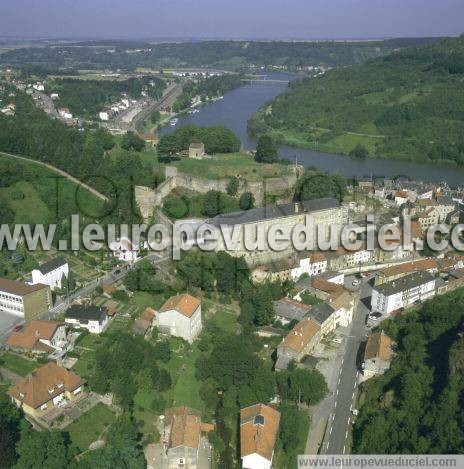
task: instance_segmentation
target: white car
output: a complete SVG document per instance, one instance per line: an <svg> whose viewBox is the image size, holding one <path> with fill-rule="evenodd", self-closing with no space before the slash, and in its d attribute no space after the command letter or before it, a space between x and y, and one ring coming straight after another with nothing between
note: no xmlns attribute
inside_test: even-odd
<svg viewBox="0 0 464 469"><path fill-rule="evenodd" d="M332 341L335 343L340 344L342 343L342 339L339 337L335 337Z"/></svg>
<svg viewBox="0 0 464 469"><path fill-rule="evenodd" d="M360 280L356 279L355 278L352 282L352 286L358 286L360 284Z"/></svg>

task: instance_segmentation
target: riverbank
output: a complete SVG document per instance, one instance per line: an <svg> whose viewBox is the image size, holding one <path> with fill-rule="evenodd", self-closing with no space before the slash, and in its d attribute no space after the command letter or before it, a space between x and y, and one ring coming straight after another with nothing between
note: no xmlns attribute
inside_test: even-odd
<svg viewBox="0 0 464 469"><path fill-rule="evenodd" d="M306 134L288 130L284 131L270 130L267 134L274 138L277 143L281 145L286 145L290 147L310 150L315 152L326 153L330 153L342 156L350 156L350 152L358 145L362 145L368 150L369 154L367 158L374 159L414 162L428 164L440 167L448 167L463 168L454 161L445 159L435 160L425 157L420 159L416 158L412 155L384 156L375 153L376 145L379 139L386 138L382 136L364 135L349 132L345 132L336 136L329 141L315 140Z"/></svg>

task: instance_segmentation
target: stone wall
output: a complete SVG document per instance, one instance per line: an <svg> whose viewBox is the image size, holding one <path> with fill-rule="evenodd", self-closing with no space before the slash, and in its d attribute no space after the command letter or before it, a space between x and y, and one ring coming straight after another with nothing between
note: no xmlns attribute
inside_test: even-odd
<svg viewBox="0 0 464 469"><path fill-rule="evenodd" d="M153 216L154 207L161 207L164 199L176 188L182 188L201 193L205 193L211 190L216 190L225 193L229 179L213 180L178 172L177 168L168 166L166 168L166 180L155 189L140 186L136 186L135 191L135 198L144 219L147 219ZM292 190L297 180L296 175L293 174L288 176L284 176L280 178L268 178L261 181L252 182L241 178L238 193L240 195L245 192L251 192L255 199L256 205L263 205L266 196L272 196L277 203L282 203L289 202L293 195Z"/></svg>

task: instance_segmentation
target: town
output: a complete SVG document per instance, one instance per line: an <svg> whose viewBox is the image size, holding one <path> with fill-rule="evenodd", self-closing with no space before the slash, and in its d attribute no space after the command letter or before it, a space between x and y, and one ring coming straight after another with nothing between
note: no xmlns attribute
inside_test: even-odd
<svg viewBox="0 0 464 469"><path fill-rule="evenodd" d="M464 46L462 2L380 2L358 1L266 2L101 1L6 3L2 5L0 47L0 469L279 469L313 467L462 467L464 444Z"/></svg>
<svg viewBox="0 0 464 469"><path fill-rule="evenodd" d="M299 444L304 453L341 454L347 450L347 436L356 419L359 391L365 381L385 373L395 352L395 344L382 330L382 323L400 315L407 315L430 299L464 286L464 263L461 253L451 248L439 253L414 249L412 245L423 240L427 229L441 223L451 228L463 221L462 192L443 185L367 177L347 186L345 199L315 199L307 202L283 204L217 216L206 221L211 225L266 224L278 220L291 227L309 215L318 226L329 225L340 233L344 226L370 215L374 230L381 225L401 227L406 216L411 218L411 246L399 245L394 250L368 249L365 240L357 250L279 252L268 249L258 253L247 253L244 239L233 253L220 244L214 253L203 253L194 245L178 263L170 259L168 250L159 254L133 246L129 238L121 238L107 249L111 272L90 282L80 274L84 266L67 253L42 252L36 267L21 280L0 279L2 345L1 370L8 396L35 428L68 430L82 452L99 444L99 429L87 433L83 427L99 417L109 422L122 412L128 398L142 422L147 464L153 467L176 467L183 460L188 467L210 468L226 440L214 409L205 409L203 386L194 375L195 360L211 347L222 334L246 334L255 343L253 356L271 371L265 379L278 382L276 391L263 392L267 399L239 398L244 405L236 410L240 449L242 467L271 467L281 444L278 437L280 420L290 418L278 410L285 393L292 393L292 381L300 382L295 402L302 422L311 422ZM116 344L122 339L130 347L150 350L159 375L147 389L140 380L150 371L141 367L135 379L140 389L131 397L120 391L99 360L104 344L110 347L115 360L123 360ZM162 185L152 193L148 188L136 188L136 202L152 216L146 201L164 196ZM182 231L187 223L198 227L199 220L178 220L169 228ZM167 166L167 185L172 178L182 185L180 174ZM304 391L305 380L319 382L320 390ZM217 258L213 273L207 268L208 256ZM283 375L290 381L286 390L279 384ZM197 160L200 156L191 149L189 157ZM190 175L189 184L202 184ZM294 177L298 180L299 168L294 167ZM213 283L201 277L212 275ZM220 367L229 366L227 357Z"/></svg>

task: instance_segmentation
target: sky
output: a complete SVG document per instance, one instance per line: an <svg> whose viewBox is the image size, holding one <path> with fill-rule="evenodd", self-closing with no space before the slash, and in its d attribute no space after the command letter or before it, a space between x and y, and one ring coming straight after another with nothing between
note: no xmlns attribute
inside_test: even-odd
<svg viewBox="0 0 464 469"><path fill-rule="evenodd" d="M122 38L145 39L168 38L201 38L324 39L376 38L391 37L458 35L464 32L464 0L0 0L0 36L68 38Z"/></svg>

